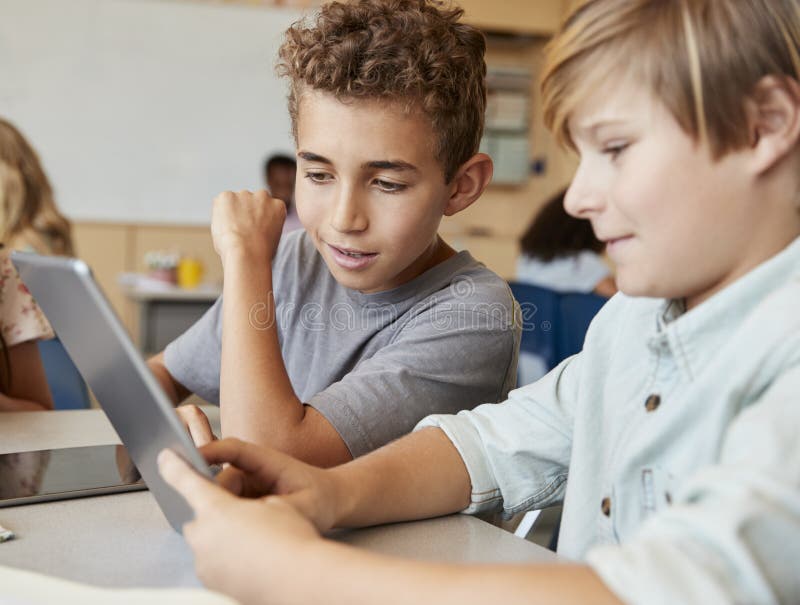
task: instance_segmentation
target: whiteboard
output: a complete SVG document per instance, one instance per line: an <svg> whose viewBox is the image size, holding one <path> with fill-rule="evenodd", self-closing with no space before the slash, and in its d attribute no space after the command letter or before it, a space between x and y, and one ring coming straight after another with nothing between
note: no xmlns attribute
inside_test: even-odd
<svg viewBox="0 0 800 605"><path fill-rule="evenodd" d="M66 215L76 220L208 224L212 199L220 191L262 188L262 161L272 152L294 152L286 103L287 84L274 75L274 63L284 30L303 15L297 9L233 6L184 1L141 0L0 0L0 114L14 123L27 136L39 154L55 189L57 202Z"/></svg>

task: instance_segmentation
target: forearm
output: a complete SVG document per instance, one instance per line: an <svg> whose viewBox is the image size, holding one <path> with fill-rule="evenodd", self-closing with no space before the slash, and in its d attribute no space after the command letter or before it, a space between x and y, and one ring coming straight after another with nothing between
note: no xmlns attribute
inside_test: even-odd
<svg viewBox="0 0 800 605"><path fill-rule="evenodd" d="M463 510L469 504L471 487L468 472L458 452L441 429L429 428L406 436L372 453L329 471L336 491L336 506L334 525L340 527L357 527L399 521L435 517Z"/></svg>
<svg viewBox="0 0 800 605"><path fill-rule="evenodd" d="M148 366L155 377L168 397L174 405L178 405L191 394L188 390L174 379L167 369L164 360L164 353L161 352L147 361Z"/></svg>
<svg viewBox="0 0 800 605"><path fill-rule="evenodd" d="M20 398L5 396L7 395L0 394L0 412L23 411L43 411L50 410L54 407L51 402L43 403Z"/></svg>
<svg viewBox="0 0 800 605"><path fill-rule="evenodd" d="M33 341L28 341L7 348L8 362L13 371L7 393L0 394L0 411L40 411L53 409L54 405L47 378L40 356L37 343Z"/></svg>
<svg viewBox="0 0 800 605"><path fill-rule="evenodd" d="M220 387L220 411L223 436L231 436L255 443L269 445L285 451L292 451L291 439L298 430L304 415L302 402L296 397L284 365L278 339L270 262L268 256L242 250L229 253L224 260L224 289L222 353Z"/></svg>
<svg viewBox="0 0 800 605"><path fill-rule="evenodd" d="M266 594L272 595L277 603L305 603L324 602L330 604L353 605L379 603L387 605L412 603L442 605L485 605L486 601L525 605L558 603L562 605L619 605L619 601L589 567L573 564L463 565L441 564L412 561L383 556L330 541L311 543L302 551L303 575L315 578L314 582L304 582L288 570L276 581L275 574L253 574L270 585L259 585L257 589L237 596L245 603L256 602Z"/></svg>

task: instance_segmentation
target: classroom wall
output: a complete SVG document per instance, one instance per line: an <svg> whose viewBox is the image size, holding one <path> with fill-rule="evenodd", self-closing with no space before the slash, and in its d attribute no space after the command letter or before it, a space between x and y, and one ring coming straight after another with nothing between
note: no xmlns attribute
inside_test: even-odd
<svg viewBox="0 0 800 605"><path fill-rule="evenodd" d="M492 30L543 35L552 34L558 26L565 10L565 6L577 0L500 0L500 2L492 2L485 0L454 0L455 3L465 10L468 21L488 30ZM233 4L256 6L273 6L297 8L311 8L321 5L323 0L182 0L186 2L199 2Z"/></svg>
<svg viewBox="0 0 800 605"><path fill-rule="evenodd" d="M199 259L205 268L205 281L222 283L222 269L219 258L214 250L208 226L200 225L166 225L77 221L73 223L73 232L78 256L88 262L107 297L117 312L134 341L138 341L138 306L125 297L119 283L119 274L126 272L145 273L144 254L152 250L176 250Z"/></svg>
<svg viewBox="0 0 800 605"><path fill-rule="evenodd" d="M286 111L287 84L274 73L275 56L287 27L303 15L299 9L178 2L171 0L1 0L0 11L0 113L10 119L33 141L58 191L59 206L75 219L92 221L206 224L211 217L205 201L224 189L255 188L261 185L261 161L269 153L290 151L293 147L289 117Z"/></svg>

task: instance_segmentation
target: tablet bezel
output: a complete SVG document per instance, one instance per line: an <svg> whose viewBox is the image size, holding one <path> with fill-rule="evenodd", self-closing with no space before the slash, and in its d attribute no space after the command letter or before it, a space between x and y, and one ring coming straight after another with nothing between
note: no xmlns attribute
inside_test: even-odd
<svg viewBox="0 0 800 605"><path fill-rule="evenodd" d="M23 282L32 293L122 441L165 516L175 530L181 533L183 524L193 519L193 511L181 496L161 478L157 466L157 454L167 448L174 450L202 475L210 479L213 475L177 415L172 404L130 339L124 327L96 282L88 265L79 259L38 255L16 251L10 256Z"/></svg>

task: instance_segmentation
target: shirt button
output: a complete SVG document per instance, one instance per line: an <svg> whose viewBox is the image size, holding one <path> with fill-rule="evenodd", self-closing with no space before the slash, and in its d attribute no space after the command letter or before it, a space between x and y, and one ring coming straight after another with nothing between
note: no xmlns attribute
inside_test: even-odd
<svg viewBox="0 0 800 605"><path fill-rule="evenodd" d="M608 497L604 497L601 503L601 511L606 517L610 517L611 511L611 499Z"/></svg>
<svg viewBox="0 0 800 605"><path fill-rule="evenodd" d="M650 394L652 395L648 396L645 402L645 407L648 412L652 412L656 410L660 405L661 400L659 395L655 394Z"/></svg>

